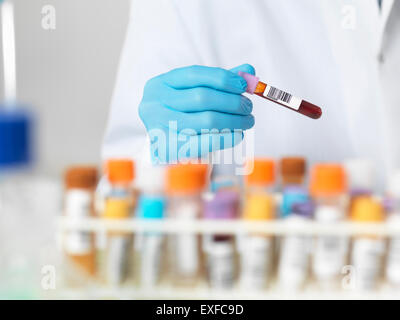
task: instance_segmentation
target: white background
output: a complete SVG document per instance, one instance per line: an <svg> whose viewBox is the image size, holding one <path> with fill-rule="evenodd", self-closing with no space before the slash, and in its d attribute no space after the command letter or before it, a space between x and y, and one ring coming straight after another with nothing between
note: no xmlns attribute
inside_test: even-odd
<svg viewBox="0 0 400 320"><path fill-rule="evenodd" d="M58 176L68 165L79 163L100 163L100 148L117 70L119 57L124 39L129 11L129 0L14 0L16 8L17 64L18 96L19 100L29 104L36 113L38 122L37 131L37 168L41 174ZM53 5L56 10L56 30L46 30L42 28L42 8L46 5ZM2 65L1 67L0 93L3 97Z"/></svg>

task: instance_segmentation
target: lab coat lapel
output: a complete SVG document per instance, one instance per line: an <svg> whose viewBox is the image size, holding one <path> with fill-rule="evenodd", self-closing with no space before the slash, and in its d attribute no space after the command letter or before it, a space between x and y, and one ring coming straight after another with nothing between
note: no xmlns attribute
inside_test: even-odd
<svg viewBox="0 0 400 320"><path fill-rule="evenodd" d="M381 57L382 54L383 47L384 41L384 37L387 25L388 25L388 21L390 17L394 3L395 0L384 0L382 4L381 11L381 16L379 28L378 42L378 46L377 51Z"/></svg>

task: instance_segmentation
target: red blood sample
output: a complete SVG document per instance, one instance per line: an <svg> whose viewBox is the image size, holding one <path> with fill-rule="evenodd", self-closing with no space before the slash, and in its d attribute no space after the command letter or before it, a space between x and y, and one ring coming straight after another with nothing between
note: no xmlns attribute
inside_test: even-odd
<svg viewBox="0 0 400 320"><path fill-rule="evenodd" d="M281 100L277 99L273 99L269 93L265 94L267 88L267 84L263 83L264 82L259 81L255 90L253 93L261 97L276 103L289 109L293 111L297 112L306 116L313 119L317 119L321 117L322 113L321 108L307 101L303 100L302 99L298 109L289 106L280 102ZM268 90L273 90L274 92L278 92L284 98L291 95L287 94L287 93L272 87Z"/></svg>

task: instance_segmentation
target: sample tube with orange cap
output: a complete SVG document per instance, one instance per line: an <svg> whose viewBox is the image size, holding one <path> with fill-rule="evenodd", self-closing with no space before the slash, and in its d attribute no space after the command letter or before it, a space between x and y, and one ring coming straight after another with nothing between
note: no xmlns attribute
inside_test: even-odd
<svg viewBox="0 0 400 320"><path fill-rule="evenodd" d="M167 214L169 218L193 223L201 216L202 210L202 200L201 196L207 184L208 166L203 164L190 164L179 164L171 166L167 169L166 182L166 187L168 198L168 205ZM201 271L200 251L201 247L200 236L188 233L186 234L177 234L170 236L169 243L169 254L172 280L177 285L192 285L196 283L199 278Z"/></svg>
<svg viewBox="0 0 400 320"><path fill-rule="evenodd" d="M272 193L274 188L276 176L275 169L276 171L274 159L257 158L247 163L250 173L246 177L246 193L244 201L244 207L243 218L246 220L260 221L271 220L275 218L276 206L274 198ZM263 289L268 283L270 270L272 263L274 243L272 236L268 236L256 234L248 234L238 237L238 244L240 255L240 286L244 289Z"/></svg>
<svg viewBox="0 0 400 320"><path fill-rule="evenodd" d="M134 164L132 160L126 159L112 159L106 162L106 172L107 178L111 186L111 190L106 199L104 213L103 215L105 219L130 219L136 203L136 199L132 198L132 184L134 177ZM112 285L119 285L129 278L131 271L131 267L133 248L133 235L125 232L108 232L107 237L106 264L106 281Z"/></svg>
<svg viewBox="0 0 400 320"><path fill-rule="evenodd" d="M373 236L364 235L353 238L352 245L351 263L355 270L355 288L361 290L366 290L377 289L382 269L385 246L384 239ZM363 196L355 199L353 203L351 214L351 219L356 222L361 223L382 223L384 220L384 211L381 203L376 199L370 196Z"/></svg>
<svg viewBox="0 0 400 320"><path fill-rule="evenodd" d="M252 193L266 193L272 192L275 184L276 178L276 172L275 164L274 160L265 158L258 158L247 162L247 166L250 172L245 178L246 188L247 192Z"/></svg>
<svg viewBox="0 0 400 320"><path fill-rule="evenodd" d="M94 191L97 185L98 173L96 168L92 167L71 167L65 172L65 178L64 215L70 219L77 220L95 216L94 207ZM80 231L68 231L65 236L63 242L65 251L67 256L84 276L93 276L96 272L96 258L95 239L93 233Z"/></svg>
<svg viewBox="0 0 400 320"><path fill-rule="evenodd" d="M238 247L240 255L240 270L239 283L241 288L245 290L262 290L270 283L274 252L274 237L268 235L253 233L240 235L238 239ZM247 195L243 214L243 218L248 221L272 221L275 217L275 202L272 196L267 193L251 193Z"/></svg>
<svg viewBox="0 0 400 320"><path fill-rule="evenodd" d="M347 190L347 180L344 168L339 164L318 164L313 167L311 174L310 191L316 206L314 219L320 223L333 224L345 219L347 202L346 192ZM322 288L330 289L338 285L341 271L346 262L348 250L348 241L346 237L328 236L320 236L315 239L315 244L312 269L315 277Z"/></svg>

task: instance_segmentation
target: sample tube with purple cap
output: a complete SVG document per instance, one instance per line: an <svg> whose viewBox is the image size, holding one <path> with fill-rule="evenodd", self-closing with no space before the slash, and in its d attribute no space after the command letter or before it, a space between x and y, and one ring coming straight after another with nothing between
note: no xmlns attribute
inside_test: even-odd
<svg viewBox="0 0 400 320"><path fill-rule="evenodd" d="M309 274L310 262L310 246L311 238L307 236L294 234L283 237L281 244L281 254L279 262L278 277L279 285L286 290L296 290L301 289L304 285ZM295 202L291 207L290 213L285 221L291 227L300 229L307 225L307 224L312 218L314 210L314 206L311 201Z"/></svg>
<svg viewBox="0 0 400 320"><path fill-rule="evenodd" d="M239 75L243 77L247 82L248 86L246 91L251 94L255 94L259 96L282 106L313 119L319 119L322 114L321 108L307 101L300 98L294 96L286 92L260 81L258 77L244 72L239 72Z"/></svg>
<svg viewBox="0 0 400 320"><path fill-rule="evenodd" d="M235 246L234 237L231 235L213 234L215 235L210 235L204 239L204 248L207 258L207 274L210 287L217 289L229 289L233 287L235 278ZM230 220L238 218L239 198L239 194L233 191L226 191L220 191L215 194L209 195L209 198L205 200L204 209L204 218L212 220Z"/></svg>
<svg viewBox="0 0 400 320"><path fill-rule="evenodd" d="M392 226L400 227L400 171L395 171L389 181L389 184L386 196L383 202L384 207L387 214L387 223ZM388 243L386 263L385 270L385 274L388 281L391 286L396 288L400 288L400 235L395 235L397 236L390 237Z"/></svg>

